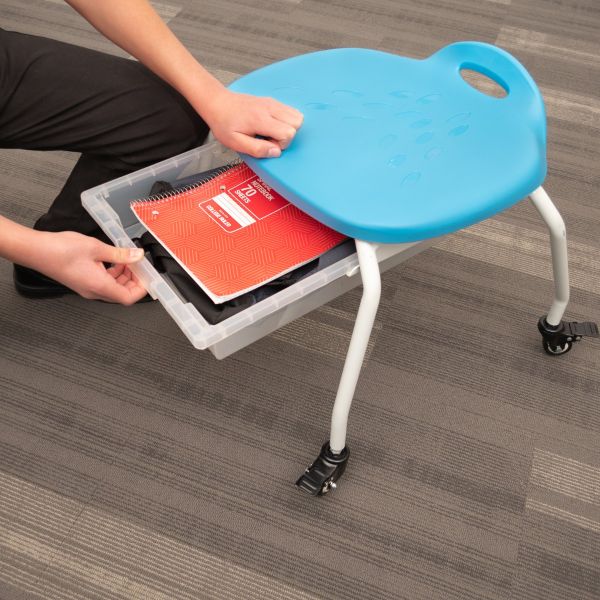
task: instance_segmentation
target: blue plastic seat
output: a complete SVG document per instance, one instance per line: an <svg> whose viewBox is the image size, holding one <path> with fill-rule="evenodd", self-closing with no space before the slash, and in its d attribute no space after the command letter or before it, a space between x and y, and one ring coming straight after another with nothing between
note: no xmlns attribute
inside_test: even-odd
<svg viewBox="0 0 600 600"><path fill-rule="evenodd" d="M244 160L267 182L311 216L348 236L372 242L395 243L420 240L459 230L511 206L541 185L546 173L546 146L545 111L539 90L523 66L510 54L492 45L475 42L462 42L446 46L424 61L366 49L334 49L295 57L264 67L237 80L229 87L236 91L275 98L300 110L306 119L290 147L278 159L256 159L244 155ZM504 98L489 97L467 84L460 75L461 69L473 69L491 78L508 92Z"/></svg>

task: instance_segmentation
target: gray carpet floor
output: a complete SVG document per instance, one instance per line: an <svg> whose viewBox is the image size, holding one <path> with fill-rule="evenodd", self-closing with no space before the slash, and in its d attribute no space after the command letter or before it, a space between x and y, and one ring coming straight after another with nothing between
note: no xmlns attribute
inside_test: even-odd
<svg viewBox="0 0 600 600"><path fill-rule="evenodd" d="M545 227L527 200L496 217L446 239L383 276L383 301L351 414L349 432L352 460L337 492L320 500L299 494L292 483L327 437L330 411L360 295L358 288L221 362L193 348L158 303L122 307L69 298L35 303L15 295L9 263L0 262L0 599L52 599L215 599L590 600L600 598L600 341L586 340L560 359L544 355L535 320L547 311L552 297L551 263ZM545 185L566 220L573 294L566 317L573 320L600 319L600 4L595 0L331 0L171 0L154 5L204 65L224 80L290 55L331 47L360 45L422 58L452 40L475 39L498 44L518 56L539 83L547 104L549 172ZM71 154L0 151L0 213L28 225L48 207L75 161ZM60 0L1 0L0 26L120 54Z"/></svg>

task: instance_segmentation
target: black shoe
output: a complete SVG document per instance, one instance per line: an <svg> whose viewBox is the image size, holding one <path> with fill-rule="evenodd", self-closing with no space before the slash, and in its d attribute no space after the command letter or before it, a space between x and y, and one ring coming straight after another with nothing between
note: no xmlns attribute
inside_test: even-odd
<svg viewBox="0 0 600 600"><path fill-rule="evenodd" d="M69 294L77 294L73 290L35 270L14 264L13 279L16 291L22 296L33 299L44 299L57 298ZM153 301L153 298L148 294L136 302L138 303L144 303Z"/></svg>
<svg viewBox="0 0 600 600"><path fill-rule="evenodd" d="M62 297L67 294L74 294L75 292L67 287L35 270L15 264L13 274L13 279L16 291L21 295L28 298L39 299L45 299Z"/></svg>

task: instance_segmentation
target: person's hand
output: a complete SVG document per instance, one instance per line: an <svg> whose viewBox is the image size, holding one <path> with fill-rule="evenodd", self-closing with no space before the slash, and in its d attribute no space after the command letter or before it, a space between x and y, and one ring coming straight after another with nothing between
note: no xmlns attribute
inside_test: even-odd
<svg viewBox="0 0 600 600"><path fill-rule="evenodd" d="M259 158L280 156L282 150L289 145L303 121L303 115L296 109L271 98L253 96L234 92L224 88L212 98L203 115L214 135L221 143L235 151L247 154ZM267 139L256 138L257 135Z"/></svg>
<svg viewBox="0 0 600 600"><path fill-rule="evenodd" d="M139 249L113 247L94 238L73 232L61 232L57 233L39 232L38 245L30 266L73 290L85 298L102 300L127 305L133 304L145 296L146 291L127 265L143 259L143 250ZM115 265L107 269L103 263L109 263Z"/></svg>

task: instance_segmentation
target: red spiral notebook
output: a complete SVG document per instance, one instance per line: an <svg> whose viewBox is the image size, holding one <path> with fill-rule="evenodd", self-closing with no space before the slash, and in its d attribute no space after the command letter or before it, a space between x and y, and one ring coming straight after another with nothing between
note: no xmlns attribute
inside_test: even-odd
<svg viewBox="0 0 600 600"><path fill-rule="evenodd" d="M256 175L247 165L241 163L224 168L209 180L198 183L183 190L132 202L131 207L137 218L168 251L215 303L222 303L272 280L316 258L346 239L343 235L323 225L291 204Z"/></svg>

